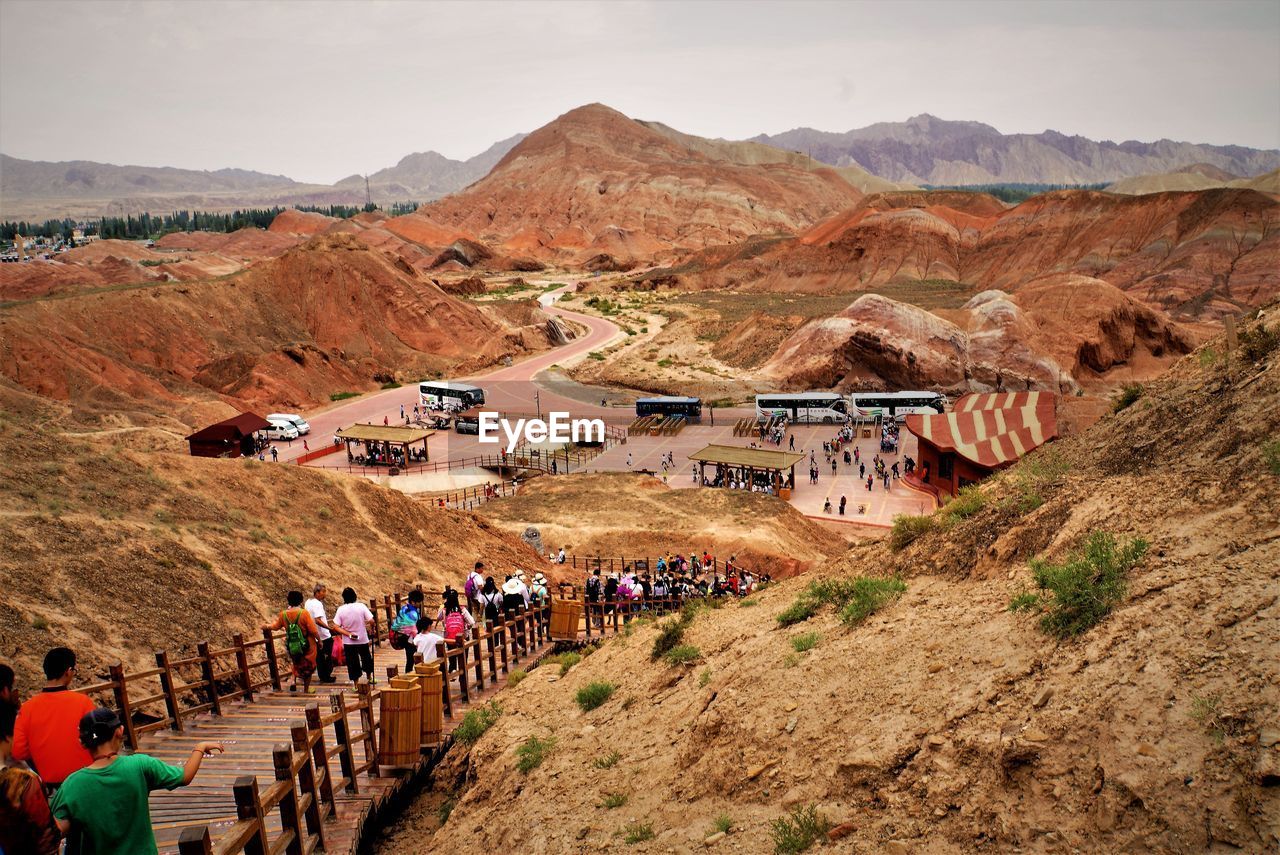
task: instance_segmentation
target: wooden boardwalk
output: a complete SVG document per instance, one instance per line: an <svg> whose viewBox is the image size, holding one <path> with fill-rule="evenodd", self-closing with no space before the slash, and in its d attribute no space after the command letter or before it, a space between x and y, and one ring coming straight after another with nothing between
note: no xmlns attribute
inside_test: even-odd
<svg viewBox="0 0 1280 855"><path fill-rule="evenodd" d="M342 666L335 668L336 684L313 683L315 694L288 691L282 635L265 632L261 640L247 643L238 635L231 646L217 651L203 642L194 657L171 659L165 651L156 654L158 668L132 675L113 667L111 681L78 689L92 695L110 695L125 724L132 748L180 766L200 741L221 741L226 752L206 759L191 786L151 794L152 820L160 853L232 853L306 855L311 852L355 853L369 821L416 776L434 765L452 743L452 734L468 710L487 703L506 686L509 671L530 667L554 648L552 605L527 611L477 631L463 645L438 645L439 660L449 677L422 677L412 684L427 702L429 679L440 681L441 732L410 743L408 760L390 767L386 747L381 752L381 703L392 676L405 669L405 653L386 644L375 647L376 685L351 684ZM660 613L679 607L679 602L664 598L640 606L634 603L588 604L588 615L580 615L584 604L574 601L569 623L557 627L556 637L571 644L619 632L641 608ZM393 616L401 598L386 597L373 611Z"/></svg>

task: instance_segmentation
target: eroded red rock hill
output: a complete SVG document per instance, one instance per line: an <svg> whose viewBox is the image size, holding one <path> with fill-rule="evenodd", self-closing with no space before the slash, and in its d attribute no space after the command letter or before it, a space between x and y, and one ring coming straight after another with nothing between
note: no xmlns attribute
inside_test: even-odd
<svg viewBox="0 0 1280 855"><path fill-rule="evenodd" d="M388 229L408 239L437 247L464 236L498 248L504 253L577 264L602 254L623 263L632 263L685 250L735 242L756 234L800 231L859 200L862 194L833 170L823 167L809 171L786 163L742 164L710 157L680 143L677 135L663 133L596 103L572 110L526 137L505 156L485 178L461 192L387 223Z"/></svg>
<svg viewBox="0 0 1280 855"><path fill-rule="evenodd" d="M450 295L392 258L347 234L324 235L224 279L80 295L13 306L0 316L0 373L29 390L91 410L127 411L222 399L250 406L315 406L335 391L375 389L375 377L479 366L525 350L549 346L538 318L522 327Z"/></svg>

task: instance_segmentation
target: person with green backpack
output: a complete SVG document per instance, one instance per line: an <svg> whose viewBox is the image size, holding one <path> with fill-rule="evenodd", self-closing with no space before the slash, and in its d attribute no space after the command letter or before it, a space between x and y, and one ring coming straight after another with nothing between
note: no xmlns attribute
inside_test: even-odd
<svg viewBox="0 0 1280 855"><path fill-rule="evenodd" d="M303 606L304 597L301 591L293 590L287 594L288 608L279 613L274 622L262 625L264 630L285 631L284 647L292 663L292 680L289 691L297 691L297 682L301 678L304 692L309 694L315 691L310 685L317 663L319 632L313 618Z"/></svg>

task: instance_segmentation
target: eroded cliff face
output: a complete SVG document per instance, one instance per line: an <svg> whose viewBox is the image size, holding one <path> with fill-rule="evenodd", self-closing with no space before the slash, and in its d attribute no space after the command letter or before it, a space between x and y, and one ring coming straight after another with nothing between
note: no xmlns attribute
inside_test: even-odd
<svg viewBox="0 0 1280 855"><path fill-rule="evenodd" d="M1013 295L995 290L982 291L946 317L876 294L862 295L840 314L805 324L783 342L761 368L762 373L790 387L829 387L937 388L955 392L1038 389L1065 392L1112 382L1118 370L1127 376L1152 376L1195 345L1192 333L1101 280L1067 274L1042 278Z"/></svg>

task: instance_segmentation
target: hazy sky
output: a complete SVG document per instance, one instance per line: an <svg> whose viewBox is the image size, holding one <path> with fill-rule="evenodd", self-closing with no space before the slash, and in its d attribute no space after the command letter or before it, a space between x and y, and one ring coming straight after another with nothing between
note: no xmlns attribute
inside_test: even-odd
<svg viewBox="0 0 1280 855"><path fill-rule="evenodd" d="M207 169L234 166L324 183L389 166L410 152L433 149L454 158L467 158L515 132L532 130L575 106L599 100L635 118L656 119L692 134L740 138L802 126L838 131L927 112L944 118L981 120L1007 133L1052 129L1099 139L1159 139L1280 148L1280 2L915 2L523 2L216 2L0 1L0 152L41 161L75 159Z"/></svg>

